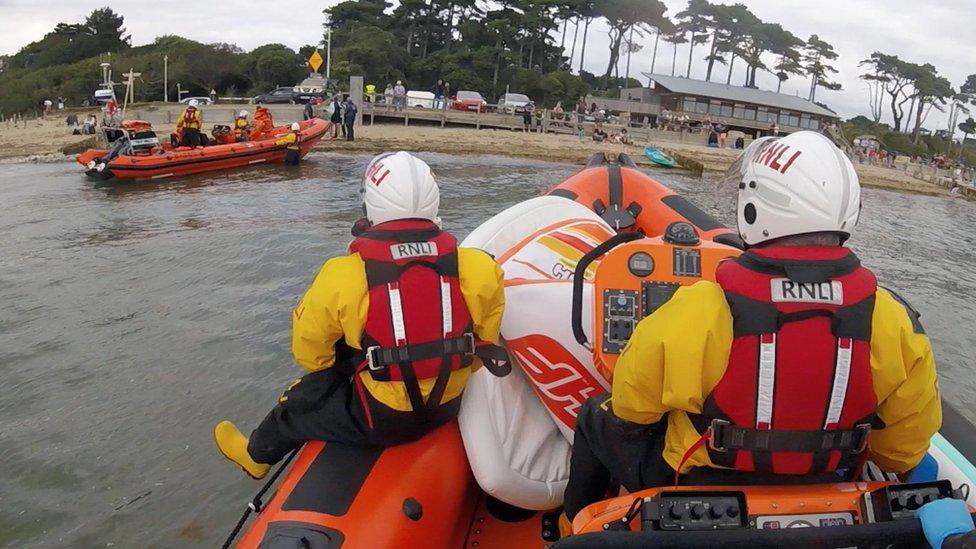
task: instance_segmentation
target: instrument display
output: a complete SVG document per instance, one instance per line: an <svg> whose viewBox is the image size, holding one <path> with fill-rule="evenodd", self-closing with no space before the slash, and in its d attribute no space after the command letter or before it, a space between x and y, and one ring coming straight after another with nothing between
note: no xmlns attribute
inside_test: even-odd
<svg viewBox="0 0 976 549"><path fill-rule="evenodd" d="M700 251L696 249L691 249L675 248L673 251L673 272L674 276L687 277L701 277L701 272L702 264Z"/></svg>
<svg viewBox="0 0 976 549"><path fill-rule="evenodd" d="M757 529L773 529L819 527L855 525L855 518L852 512L837 512L835 513L800 514L786 515L768 515L756 517L755 524Z"/></svg>

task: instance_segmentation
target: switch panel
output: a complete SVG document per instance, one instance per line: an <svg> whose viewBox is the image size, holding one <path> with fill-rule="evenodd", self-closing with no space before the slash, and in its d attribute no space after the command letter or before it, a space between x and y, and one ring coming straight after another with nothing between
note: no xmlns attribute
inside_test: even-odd
<svg viewBox="0 0 976 549"><path fill-rule="evenodd" d="M906 518L913 518L920 507L925 504L936 500L954 497L951 483L947 480L929 482L888 486L871 493L871 497L874 507L875 521L896 520Z"/></svg>
<svg viewBox="0 0 976 549"><path fill-rule="evenodd" d="M639 300L637 291L610 289L606 289L604 295L603 352L608 353L619 354L629 340L639 319Z"/></svg>
<svg viewBox="0 0 976 549"><path fill-rule="evenodd" d="M724 492L666 491L644 501L642 508L642 529L669 530L711 530L744 528L748 526L748 517L744 492Z"/></svg>

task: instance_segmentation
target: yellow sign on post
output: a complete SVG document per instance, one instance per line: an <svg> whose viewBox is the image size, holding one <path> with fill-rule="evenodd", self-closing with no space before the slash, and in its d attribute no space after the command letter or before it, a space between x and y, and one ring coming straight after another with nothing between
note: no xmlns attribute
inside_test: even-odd
<svg viewBox="0 0 976 549"><path fill-rule="evenodd" d="M324 60L317 50L308 58L308 63L313 71L314 72L318 72Z"/></svg>

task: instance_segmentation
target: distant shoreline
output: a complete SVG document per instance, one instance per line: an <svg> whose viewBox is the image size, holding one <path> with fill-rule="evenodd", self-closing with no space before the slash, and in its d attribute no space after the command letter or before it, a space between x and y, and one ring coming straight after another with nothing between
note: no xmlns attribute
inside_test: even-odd
<svg viewBox="0 0 976 549"><path fill-rule="evenodd" d="M443 128L436 126L404 126L396 124L356 126L356 142L324 140L315 149L342 152L377 153L392 150L454 154L488 154L537 159L574 164L583 164L596 153L627 153L639 166L660 169L643 155L643 147L594 142L587 137L581 141L575 136L532 133L518 131L462 128ZM84 149L90 136L72 136L60 116L27 121L27 127L14 127L5 123L0 124L0 159L13 159L62 153L72 155ZM941 184L921 180L901 170L858 164L857 169L863 186L933 196L947 196L949 190ZM724 172L738 156L738 150L709 148L691 143L661 141L652 143L689 164L700 165L705 175ZM161 124L157 124L162 134L167 133ZM968 198L976 198L976 193L969 193Z"/></svg>

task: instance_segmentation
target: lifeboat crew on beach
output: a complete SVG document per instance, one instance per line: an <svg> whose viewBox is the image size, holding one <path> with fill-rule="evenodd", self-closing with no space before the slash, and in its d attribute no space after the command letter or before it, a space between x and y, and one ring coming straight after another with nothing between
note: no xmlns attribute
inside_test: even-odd
<svg viewBox="0 0 976 549"><path fill-rule="evenodd" d="M348 254L327 261L293 312L292 351L297 362L310 373L287 387L278 404L247 439L230 421L217 424L214 437L221 452L255 479L265 476L271 465L310 439L387 447L416 440L457 417L463 389L470 375L482 365L502 376L509 368L502 348L496 347L504 306L503 274L497 263L484 251L458 247L455 237L439 228L439 190L428 164L406 152L379 155L369 164L361 190L366 218L357 222Z"/></svg>
<svg viewBox="0 0 976 549"><path fill-rule="evenodd" d="M248 132L249 128L248 113L246 110L241 110L235 118L235 121L233 131L236 142L244 142L248 140Z"/></svg>
<svg viewBox="0 0 976 549"><path fill-rule="evenodd" d="M566 518L572 519L583 507L605 497L611 477L630 491L671 484L770 484L830 482L859 475L867 457L887 473L904 473L919 465L941 423L941 404L932 349L915 310L894 292L879 287L874 276L845 245L858 219L861 203L858 177L848 157L821 134L804 130L779 139L771 138L752 144L726 178L737 189L738 230L748 249L742 256L724 261L716 271L717 282L704 281L678 290L669 302L641 321L615 366L611 394L589 399L579 412L565 503Z"/></svg>
<svg viewBox="0 0 976 549"><path fill-rule="evenodd" d="M291 125L289 133L280 138L275 141L276 145L280 146L284 145L286 148L285 164L292 165L298 165L301 158L301 149L302 137L300 124L296 122Z"/></svg>
<svg viewBox="0 0 976 549"><path fill-rule="evenodd" d="M178 118L176 127L177 133L181 135L180 146L197 147L203 145L200 132L203 122L202 113L198 107L198 101L194 99L189 101L188 105L182 115Z"/></svg>

